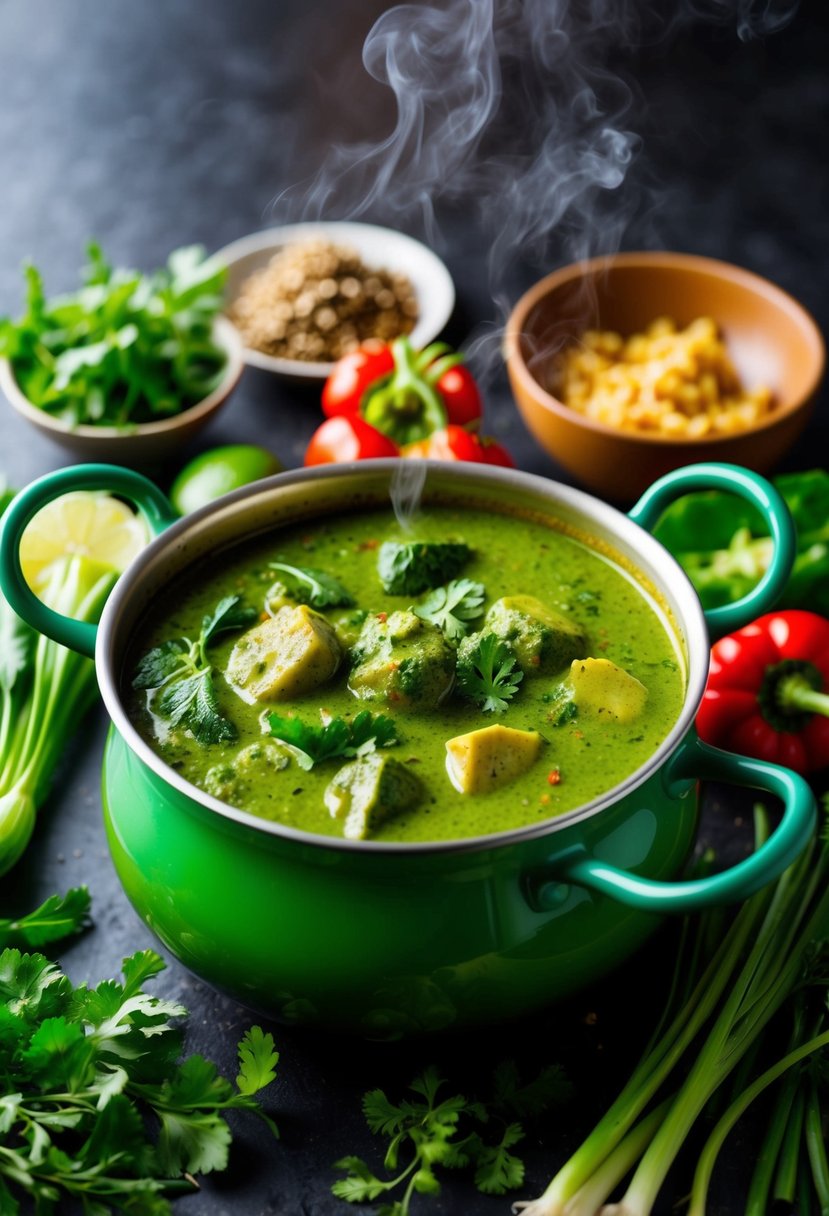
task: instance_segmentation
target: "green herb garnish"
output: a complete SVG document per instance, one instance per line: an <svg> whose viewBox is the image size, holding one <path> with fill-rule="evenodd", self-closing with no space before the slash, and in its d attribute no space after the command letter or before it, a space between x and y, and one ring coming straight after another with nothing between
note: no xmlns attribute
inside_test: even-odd
<svg viewBox="0 0 829 1216"><path fill-rule="evenodd" d="M470 547L461 542L432 543L422 542L405 543L385 542L380 548L378 555L378 575L385 591L393 595L418 595L456 577L472 553Z"/></svg>
<svg viewBox="0 0 829 1216"><path fill-rule="evenodd" d="M309 770L317 764L330 759L363 755L380 748L393 746L399 742L394 721L389 717L364 710L358 713L351 723L342 718L335 718L322 727L308 726L295 717L284 717L272 712L268 717L271 735L290 748L301 768Z"/></svg>
<svg viewBox="0 0 829 1216"><path fill-rule="evenodd" d="M275 1126L252 1096L273 1078L277 1058L272 1037L253 1026L238 1045L240 1069L236 1090L205 1058L195 1054L176 1065L182 1036L169 1020L187 1015L183 1005L144 993L142 985L164 968L164 961L150 949L123 960L123 982L105 980L94 989L74 985L57 967L41 955L7 949L0 953L0 1075L4 1079L0 1106L0 1212L18 1212L18 1200L31 1199L37 1212L64 1210L64 1204L76 1204L92 1216L115 1212L168 1216L171 1210L165 1195L194 1190L191 1174L225 1168L232 1134L225 1117L229 1110L245 1110L259 1115L276 1135Z"/></svg>
<svg viewBox="0 0 829 1216"><path fill-rule="evenodd" d="M522 1086L515 1065L508 1061L496 1071L496 1093L489 1102L471 1101L461 1094L441 1098L439 1092L445 1083L434 1066L429 1067L410 1084L414 1096L394 1105L379 1088L365 1094L362 1108L371 1131L389 1139L384 1164L394 1175L385 1179L378 1177L361 1157L347 1156L336 1162L336 1167L348 1173L332 1185L333 1194L352 1203L371 1202L396 1190L401 1197L377 1209L386 1216L409 1216L414 1193L437 1195L441 1190L435 1167L473 1169L475 1186L483 1193L499 1195L522 1184L525 1164L509 1150L525 1136L521 1123L507 1120L511 1114L533 1114L570 1097L571 1087L557 1066L548 1067L534 1080ZM486 1140L476 1128L498 1122L500 1135Z"/></svg>
<svg viewBox="0 0 829 1216"><path fill-rule="evenodd" d="M491 632L483 634L469 646L459 652L456 677L457 687L461 694L479 705L486 712L499 712L505 710L509 701L514 697L523 678L523 673L510 646Z"/></svg>
<svg viewBox="0 0 829 1216"><path fill-rule="evenodd" d="M151 690L151 710L174 726L185 725L201 745L233 740L238 736L235 726L219 712L213 680L213 668L206 655L207 646L220 634L245 627L256 619L256 610L242 605L240 596L229 596L222 599L211 613L204 616L198 640L179 638L168 640L146 654L138 663L133 681L133 688Z"/></svg>
<svg viewBox="0 0 829 1216"><path fill-rule="evenodd" d="M34 911L17 918L0 918L0 948L16 944L31 946L39 946L56 941L78 932L89 924L90 897L86 886L69 889L64 896L52 895Z"/></svg>
<svg viewBox="0 0 829 1216"><path fill-rule="evenodd" d="M109 266L97 244L90 244L82 288L75 293L46 300L40 273L32 266L26 268L26 311L19 321L0 320L0 353L10 359L19 387L31 403L72 426L80 424L122 426L160 419L180 412L211 394L223 377L227 355L212 339L213 320L221 308L226 269L214 258L205 260L202 247L188 246L171 253L166 268L149 275Z"/></svg>
<svg viewBox="0 0 829 1216"><path fill-rule="evenodd" d="M288 577L288 593L292 598L316 608L335 607L350 607L354 605L354 599L338 580L321 570L314 568L293 566L283 562L273 561L268 564L270 568L281 572Z"/></svg>
<svg viewBox="0 0 829 1216"><path fill-rule="evenodd" d="M449 641L457 641L468 633L469 623L482 615L485 595L485 589L483 585L468 579L452 580L448 585L435 589L420 605L415 606L412 610L418 617L439 627Z"/></svg>

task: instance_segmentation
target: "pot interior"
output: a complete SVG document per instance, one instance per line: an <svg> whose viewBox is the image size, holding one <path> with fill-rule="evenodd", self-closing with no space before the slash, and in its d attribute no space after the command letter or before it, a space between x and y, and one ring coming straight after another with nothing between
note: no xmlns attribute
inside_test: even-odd
<svg viewBox="0 0 829 1216"><path fill-rule="evenodd" d="M326 846L395 849L413 845L319 837L258 818L218 801L185 780L145 743L126 715L120 685L134 635L173 579L188 579L188 571L224 550L296 523L374 508L386 508L393 497L398 511L411 511L416 504L474 508L526 520L539 521L584 544L616 564L637 585L672 635L685 676L685 698L680 716L648 762L600 798L528 828L423 847L462 848L548 832L598 812L646 779L659 766L688 730L703 690L707 671L708 639L700 604L683 572L661 545L619 511L577 490L524 473L472 465L452 466L426 462L382 461L350 466L332 466L283 474L246 487L172 526L143 553L121 579L106 608L99 635L97 658L100 686L114 724L140 758L164 778L204 806L265 831L297 836Z"/></svg>

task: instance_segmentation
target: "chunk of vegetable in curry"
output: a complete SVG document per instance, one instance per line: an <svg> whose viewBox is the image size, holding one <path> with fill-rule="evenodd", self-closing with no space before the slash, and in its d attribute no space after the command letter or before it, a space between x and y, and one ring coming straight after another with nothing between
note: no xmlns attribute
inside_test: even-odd
<svg viewBox="0 0 829 1216"><path fill-rule="evenodd" d="M448 695L454 682L455 660L454 651L439 628L422 620L409 610L369 615L351 652L353 665L347 686L356 697L367 700L379 700L406 710L435 709Z"/></svg>
<svg viewBox="0 0 829 1216"><path fill-rule="evenodd" d="M574 702L580 710L585 709L601 714L606 714L620 722L629 723L637 719L644 710L648 694L647 688L636 678L607 659L588 657L571 663L569 680Z"/></svg>
<svg viewBox="0 0 829 1216"><path fill-rule="evenodd" d="M576 622L555 611L534 596L522 594L502 598L495 602L486 614L485 627L510 645L525 675L549 675L561 670L573 659L585 653L586 637L582 627Z"/></svg>
<svg viewBox="0 0 829 1216"><path fill-rule="evenodd" d="M347 763L336 773L324 793L324 802L332 817L343 821L343 835L349 839L367 839L388 816L413 808L423 798L423 787L416 775L402 763L392 757L376 751Z"/></svg>
<svg viewBox="0 0 829 1216"><path fill-rule="evenodd" d="M448 740L446 744L447 757L446 768L453 785L463 794L482 794L490 792L513 781L535 763L542 746L542 738L537 732L510 728L499 723Z"/></svg>
<svg viewBox="0 0 829 1216"><path fill-rule="evenodd" d="M241 636L235 645L228 661L225 673L228 681L246 701L281 701L308 693L334 676L342 659L342 649L333 628L321 614L304 605L283 605L274 615Z"/></svg>
<svg viewBox="0 0 829 1216"><path fill-rule="evenodd" d="M234 737L214 741L164 719L165 698L144 679L127 689L130 716L150 744L187 779L227 803L300 830L358 840L441 841L535 825L600 797L646 762L678 718L684 696L684 663L672 629L650 588L620 561L537 519L464 508L427 507L417 517L415 536L403 532L388 512L368 511L296 524L187 571L153 610L135 643L129 678L149 652L181 637L194 637L218 600L237 603L240 621L209 643L217 711L233 727ZM459 596L462 588L474 588L474 603ZM274 588L274 570L285 580Z"/></svg>

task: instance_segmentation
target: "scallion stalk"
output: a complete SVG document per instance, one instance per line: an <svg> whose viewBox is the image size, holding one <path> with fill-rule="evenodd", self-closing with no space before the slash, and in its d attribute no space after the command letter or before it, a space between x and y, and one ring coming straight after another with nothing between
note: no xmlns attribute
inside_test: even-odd
<svg viewBox="0 0 829 1216"><path fill-rule="evenodd" d="M54 769L80 718L94 701L96 685L93 661L29 630L0 596L0 633L6 643L0 674L0 875L9 870L21 856L34 830L36 814L48 791ZM40 595L46 605L62 615L85 621L97 621L118 574L82 556L71 556L53 562Z"/></svg>

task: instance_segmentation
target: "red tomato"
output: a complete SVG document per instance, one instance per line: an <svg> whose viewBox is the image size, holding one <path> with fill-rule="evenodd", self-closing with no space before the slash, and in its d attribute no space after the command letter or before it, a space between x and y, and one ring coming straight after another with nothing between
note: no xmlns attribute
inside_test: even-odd
<svg viewBox="0 0 829 1216"><path fill-rule="evenodd" d="M304 465L311 465L395 456L399 455L399 449L390 439L358 417L329 417L313 434L305 454Z"/></svg>
<svg viewBox="0 0 829 1216"><path fill-rule="evenodd" d="M327 417L357 415L364 395L368 388L391 374L395 368L395 362L391 347L375 341L366 343L337 361L323 388L322 395L322 408Z"/></svg>
<svg viewBox="0 0 829 1216"><path fill-rule="evenodd" d="M489 437L482 437L466 430L460 426L451 424L445 428L434 432L426 439L403 448L403 456L424 457L449 461L464 461L482 463L514 468L514 463L508 452L499 444Z"/></svg>
<svg viewBox="0 0 829 1216"><path fill-rule="evenodd" d="M458 364L445 371L438 379L435 385L445 406L449 423L467 427L478 423L482 412L482 401L477 385L468 369L463 364Z"/></svg>

